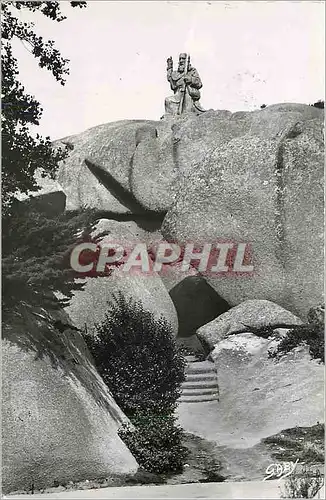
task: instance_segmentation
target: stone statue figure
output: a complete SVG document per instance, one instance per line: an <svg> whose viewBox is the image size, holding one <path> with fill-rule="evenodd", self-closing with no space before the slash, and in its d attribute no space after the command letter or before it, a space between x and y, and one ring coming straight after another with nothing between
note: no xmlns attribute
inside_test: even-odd
<svg viewBox="0 0 326 500"><path fill-rule="evenodd" d="M174 95L165 99L165 112L169 115L180 115L186 113L193 112L199 114L205 111L201 106L199 102L200 98L200 92L199 90L202 86L202 82L196 69L190 65L190 56L187 57L187 54L183 53L179 57L178 69L174 72L173 67L173 61L171 56L167 60L167 79L170 84L171 89L174 93Z"/></svg>

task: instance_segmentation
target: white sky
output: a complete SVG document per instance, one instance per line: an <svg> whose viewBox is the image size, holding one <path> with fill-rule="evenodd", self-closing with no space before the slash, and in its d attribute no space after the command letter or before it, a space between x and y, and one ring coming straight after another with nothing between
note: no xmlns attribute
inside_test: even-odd
<svg viewBox="0 0 326 500"><path fill-rule="evenodd" d="M324 27L325 7L324 2L305 1L301 2L291 1L234 1L169 1L121 1L90 0L86 9L71 8L68 2L62 2L62 9L69 18L60 24L38 15L20 14L23 19L33 19L38 33L48 39L53 39L64 57L70 59L70 74L64 87L57 83L49 72L40 68L20 41L15 44L16 55L19 60L21 78L28 92L36 96L44 109L39 132L54 139L77 133L95 125L116 120L141 118L158 119L164 112L164 98L171 93L166 77L166 58L171 55L176 63L180 52L190 52L193 66L198 70L203 82L201 105L206 108L237 110L248 110L278 102L298 102L311 103L324 98L324 45Z"/></svg>

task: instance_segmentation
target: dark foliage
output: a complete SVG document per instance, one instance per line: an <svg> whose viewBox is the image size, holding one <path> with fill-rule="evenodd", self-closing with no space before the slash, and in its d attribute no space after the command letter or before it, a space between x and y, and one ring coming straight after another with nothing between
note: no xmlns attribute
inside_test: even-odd
<svg viewBox="0 0 326 500"><path fill-rule="evenodd" d="M2 278L3 312L11 312L23 302L34 305L57 307L66 305L74 290L81 289L84 285L82 281L76 282L77 273L73 270L70 264L70 252L79 242L90 241L97 243L99 238L91 238L90 233L94 229L93 224L95 213L91 210L85 210L66 212L59 215L50 215L30 209L23 203L10 216L3 219L2 226ZM54 299L53 292L60 292L66 297L58 301Z"/></svg>
<svg viewBox="0 0 326 500"><path fill-rule="evenodd" d="M65 78L69 71L67 67L68 59L63 58L52 40L46 41L35 33L34 24L21 21L17 15L19 10L24 9L34 12L39 11L45 16L59 23L65 19L60 10L60 2L36 2L9 1L1 3L2 19L1 46L2 106L2 200L3 214L10 212L12 203L17 192L26 193L39 190L33 174L38 169L41 175L53 177L59 161L66 157L66 151L62 150L53 151L49 137L42 138L38 133L34 137L29 130L30 125L38 125L42 114L42 108L36 98L26 93L24 87L19 80L18 64L12 50L12 43L15 38L27 44L41 67L51 71L55 79L64 86ZM72 7L84 7L87 2L71 2Z"/></svg>
<svg viewBox="0 0 326 500"><path fill-rule="evenodd" d="M118 294L112 302L109 310L104 321L97 326L97 332L96 336L85 335L86 342L94 358L98 371L110 389L119 405L129 416L140 411L154 411L164 414L169 413L175 406L176 401L180 394L180 385L184 379L185 360L177 348L170 325L165 319L155 319L152 313L144 310L141 302L128 301L122 294Z"/></svg>
<svg viewBox="0 0 326 500"><path fill-rule="evenodd" d="M135 430L126 425L119 431L119 435L124 441L140 465L149 472L164 474L165 473L176 473L181 472L188 453L186 447L182 445L183 430L175 424L175 417L172 415L157 414L153 412L134 414L132 420Z"/></svg>
<svg viewBox="0 0 326 500"><path fill-rule="evenodd" d="M296 347L303 344L308 345L310 354L313 359L320 359L324 364L324 328L318 324L310 324L306 325L299 325L290 330L284 338L280 342L275 350L269 351L269 357L273 358L281 356L289 352Z"/></svg>
<svg viewBox="0 0 326 500"><path fill-rule="evenodd" d="M317 493L321 489L324 484L324 479L318 469L311 466L304 466L301 472L296 472L287 477L284 486L285 491L281 496L281 498L316 498Z"/></svg>
<svg viewBox="0 0 326 500"><path fill-rule="evenodd" d="M247 325L243 325L246 327L246 331L249 331L258 336L266 339L274 335L274 329L277 327L275 326L268 325L257 328L252 326Z"/></svg>
<svg viewBox="0 0 326 500"><path fill-rule="evenodd" d="M312 106L320 109L324 109L324 100L319 100L312 105Z"/></svg>
<svg viewBox="0 0 326 500"><path fill-rule="evenodd" d="M73 279L72 269L68 267L66 257L73 243L78 241L76 231L88 226L90 222L89 212L82 210L78 213L50 216L32 209L25 203L17 203L17 195L35 192L39 190L35 175L36 171L43 177L54 177L59 161L66 157L67 149L53 149L49 137L42 138L39 134L31 133L30 126L38 126L43 111L40 104L35 97L26 93L24 87L19 80L18 62L13 53L12 44L15 39L27 44L40 67L49 70L57 81L64 85L65 77L68 73L67 60L63 58L52 40L47 41L36 34L33 22L24 22L20 19L19 10L41 13L52 21L62 22L65 18L60 11L60 2L23 1L8 1L1 4L2 18L2 47L1 51L2 99L2 195L3 307L5 312L14 311L23 301L29 305L40 304L45 305L49 296L54 306L52 291L60 291L69 298L72 289L78 288ZM85 7L87 2L70 2L72 7Z"/></svg>
<svg viewBox="0 0 326 500"><path fill-rule="evenodd" d="M187 452L182 444L183 430L175 425L175 414L176 402L181 392L180 387L185 378L185 359L178 349L169 323L164 319L156 319L152 313L144 310L141 302L128 301L122 294L118 294L112 303L104 321L96 327L96 336L84 335L86 342L94 358L97 369L112 393L117 403L130 419L135 428L124 426L120 431L120 435L136 458L139 464L148 471L153 473L174 472L181 470Z"/></svg>

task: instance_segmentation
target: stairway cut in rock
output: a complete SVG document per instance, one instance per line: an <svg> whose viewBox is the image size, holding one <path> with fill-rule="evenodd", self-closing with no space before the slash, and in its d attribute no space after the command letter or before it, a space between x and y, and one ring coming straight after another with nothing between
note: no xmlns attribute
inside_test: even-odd
<svg viewBox="0 0 326 500"><path fill-rule="evenodd" d="M217 376L214 363L208 361L196 362L194 356L187 356L186 379L182 385L182 393L179 402L182 403L196 403L210 401L219 401L219 390L217 380Z"/></svg>

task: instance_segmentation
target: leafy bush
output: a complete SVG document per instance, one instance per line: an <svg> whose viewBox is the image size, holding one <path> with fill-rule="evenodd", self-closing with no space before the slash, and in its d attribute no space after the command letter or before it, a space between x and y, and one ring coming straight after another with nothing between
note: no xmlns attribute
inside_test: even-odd
<svg viewBox="0 0 326 500"><path fill-rule="evenodd" d="M312 106L320 109L324 109L324 100L319 100L312 105Z"/></svg>
<svg viewBox="0 0 326 500"><path fill-rule="evenodd" d="M273 358L276 357L281 356L289 352L296 347L303 344L308 345L310 355L315 359L319 359L324 363L324 328L319 324L310 324L306 325L299 325L290 330L278 345L276 349L269 351L269 357Z"/></svg>
<svg viewBox="0 0 326 500"><path fill-rule="evenodd" d="M112 393L117 403L129 418L133 426L124 426L120 429L119 434L142 467L150 472L157 473L176 472L182 469L187 450L182 446L183 430L175 424L174 412L177 400L181 393L181 384L185 379L186 360L178 348L170 325L164 318L156 319L152 313L144 310L141 302L128 301L122 294L118 294L112 302L103 322L96 326L96 336L85 335L86 342L94 358L97 369Z"/></svg>
<svg viewBox="0 0 326 500"><path fill-rule="evenodd" d="M104 321L96 327L96 336L85 335L86 342L93 356L98 370L103 379L110 389L117 403L128 416L142 411L146 412L153 411L158 413L167 414L174 408L177 400L181 393L180 387L185 378L185 358L177 348L172 329L169 323L164 319L156 319L152 313L144 310L141 302L129 301L120 293L114 297Z"/></svg>
<svg viewBox="0 0 326 500"><path fill-rule="evenodd" d="M175 417L172 415L165 415L152 413L140 413L133 415L132 422L136 429L134 430L126 425L119 431L119 435L127 445L139 464L149 472L158 473L178 472L182 471L183 465L187 455L187 449L182 445L183 431L180 427L175 425Z"/></svg>
<svg viewBox="0 0 326 500"><path fill-rule="evenodd" d="M314 470L310 467L304 467L301 473L297 473L290 476L286 479L285 486L285 491L281 498L314 498L323 485L324 481L318 469Z"/></svg>

